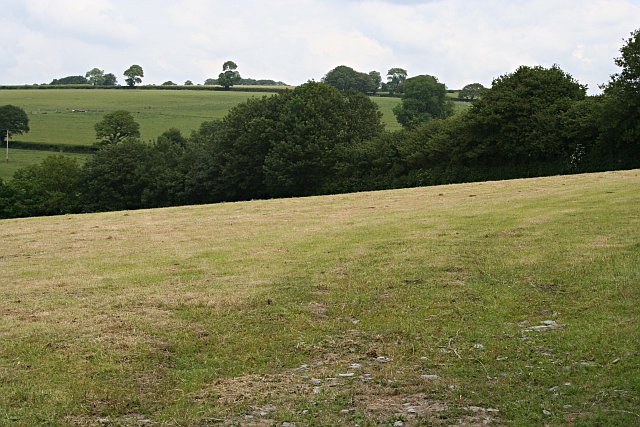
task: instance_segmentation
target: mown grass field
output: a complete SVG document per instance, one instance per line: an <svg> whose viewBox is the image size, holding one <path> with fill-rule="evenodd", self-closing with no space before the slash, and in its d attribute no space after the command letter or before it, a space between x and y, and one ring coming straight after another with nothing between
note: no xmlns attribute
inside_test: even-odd
<svg viewBox="0 0 640 427"><path fill-rule="evenodd" d="M640 170L446 186L320 197L0 221L0 262L3 278L0 287L0 425L177 425L374 425L510 425L639 425L640 399Z"/></svg>

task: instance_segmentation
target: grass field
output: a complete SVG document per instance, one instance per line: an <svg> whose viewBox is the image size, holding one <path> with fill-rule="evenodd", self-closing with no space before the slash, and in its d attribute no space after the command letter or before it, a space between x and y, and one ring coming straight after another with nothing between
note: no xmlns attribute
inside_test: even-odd
<svg viewBox="0 0 640 427"><path fill-rule="evenodd" d="M39 163L51 154L57 154L57 152L40 150L27 150L10 148L9 153L9 162L5 162L5 149L3 147L0 153L0 178L6 181L10 179L16 170L31 165ZM77 159L82 164L89 154L63 153L63 154Z"/></svg>
<svg viewBox="0 0 640 427"><path fill-rule="evenodd" d="M155 138L170 127L176 127L187 135L204 121L223 117L231 107L251 97L266 95L262 93L206 91L172 90L81 90L67 89L37 90L0 90L0 98L3 103L16 105L24 109L29 116L31 130L28 134L17 136L15 140L60 144L83 144L90 145L95 142L95 131L94 126L106 113L116 110L123 109L131 112L140 124L142 140L149 140ZM75 112L71 110L81 110L86 112Z"/></svg>
<svg viewBox="0 0 640 427"><path fill-rule="evenodd" d="M452 425L638 425L640 421L640 214L640 171L632 171L446 186L320 197L0 221L0 263L3 277L0 287L0 425L66 425L89 426L118 425L319 425Z"/></svg>

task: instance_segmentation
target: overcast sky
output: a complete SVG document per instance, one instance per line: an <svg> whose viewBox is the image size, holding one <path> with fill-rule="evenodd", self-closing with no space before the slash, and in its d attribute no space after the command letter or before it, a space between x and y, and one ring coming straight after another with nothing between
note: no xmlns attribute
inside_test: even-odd
<svg viewBox="0 0 640 427"><path fill-rule="evenodd" d="M360 71L379 70L384 76L389 68L400 67L408 70L409 76L431 73L453 90L475 81L489 86L493 78L513 71L520 65L558 65L590 88L592 94L618 70L612 60L632 31L640 27L640 0L339 0L132 0L0 0L0 84L49 83L53 78L83 74L94 66L116 75L119 83L124 84L123 71L133 64L142 65L145 75L143 83L160 84L168 79L180 84L189 79L198 84L219 74L224 61L234 59L242 76L278 80L291 84L300 84L312 79L320 80L326 72L338 65L348 65Z"/></svg>

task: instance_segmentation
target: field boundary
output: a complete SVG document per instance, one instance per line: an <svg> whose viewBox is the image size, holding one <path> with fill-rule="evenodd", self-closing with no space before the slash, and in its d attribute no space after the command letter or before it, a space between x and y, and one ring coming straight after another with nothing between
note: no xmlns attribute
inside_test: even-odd
<svg viewBox="0 0 640 427"><path fill-rule="evenodd" d="M10 148L30 150L63 152L70 153L91 154L96 152L98 148L91 145L67 144L44 143L24 141L11 141L9 147Z"/></svg>
<svg viewBox="0 0 640 427"><path fill-rule="evenodd" d="M21 90L34 89L41 90L64 89L102 90L181 90L204 91L241 92L272 93L276 93L285 92L293 89L293 86L289 87L276 86L272 87L262 86L263 87L249 86L238 86L229 88L225 88L221 86L197 85L147 85L131 87L125 86L103 86L81 85L45 85L1 85L0 90Z"/></svg>

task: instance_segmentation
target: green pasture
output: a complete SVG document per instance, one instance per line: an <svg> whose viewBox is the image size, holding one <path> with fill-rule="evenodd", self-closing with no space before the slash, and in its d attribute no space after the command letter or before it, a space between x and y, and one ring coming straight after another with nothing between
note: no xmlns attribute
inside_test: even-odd
<svg viewBox="0 0 640 427"><path fill-rule="evenodd" d="M51 154L57 154L60 152L41 150L30 150L9 148L9 161L6 163L6 156L5 147L3 147L1 151L0 162L0 179L7 181L11 178L16 170L28 166L39 163ZM84 162L89 154L63 153L63 154L77 159L80 163Z"/></svg>
<svg viewBox="0 0 640 427"><path fill-rule="evenodd" d="M230 108L251 97L266 95L262 93L191 90L106 90L66 89L35 90L0 90L0 103L16 105L24 109L29 117L31 130L28 134L17 136L15 140L54 144L73 144L90 145L95 142L95 131L94 126L106 113L116 110L129 110L141 126L141 135L143 140L151 140L169 128L174 127L180 129L186 136L204 121L222 118Z"/></svg>
<svg viewBox="0 0 640 427"><path fill-rule="evenodd" d="M0 425L15 426L235 426L374 426L527 425L630 426L640 424L640 192L640 170L313 197L0 221L0 386Z"/></svg>
<svg viewBox="0 0 640 427"><path fill-rule="evenodd" d="M403 127L398 123L394 114L393 113L393 108L401 102L400 98L390 97L370 97L378 106L380 110L383 114L382 122L384 123L386 130L392 131L399 130Z"/></svg>

